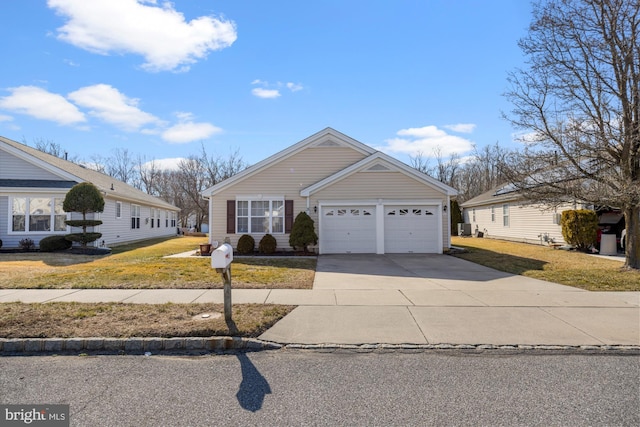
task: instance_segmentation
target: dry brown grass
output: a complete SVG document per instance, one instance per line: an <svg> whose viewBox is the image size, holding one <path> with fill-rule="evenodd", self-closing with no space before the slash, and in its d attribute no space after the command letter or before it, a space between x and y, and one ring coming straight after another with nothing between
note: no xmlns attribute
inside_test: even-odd
<svg viewBox="0 0 640 427"><path fill-rule="evenodd" d="M622 268L623 262L594 256L580 252L559 250L544 246L511 242L494 239L452 237L452 245L466 248L470 252L454 255L461 258L499 270L511 273L595 291L640 291L640 272L627 270Z"/></svg>
<svg viewBox="0 0 640 427"><path fill-rule="evenodd" d="M233 306L232 317L238 331L230 331L222 314L223 306L219 304L164 304L160 305L138 304L104 303L91 304L85 303L60 303L38 304L8 303L0 304L0 337L8 338L93 337L193 337L230 336L257 337L292 310L293 306L248 304ZM210 317L205 319L200 316L204 313L214 314Z"/></svg>
<svg viewBox="0 0 640 427"><path fill-rule="evenodd" d="M210 257L168 258L163 256L194 250L207 239L200 237L180 237L116 247L111 255L101 256L76 255L64 253L26 253L0 254L0 288L185 288L222 288L222 280L210 266ZM293 259L273 257L268 259L253 258L233 260L232 268L233 288L270 288L311 289L315 273L316 260L307 258Z"/></svg>

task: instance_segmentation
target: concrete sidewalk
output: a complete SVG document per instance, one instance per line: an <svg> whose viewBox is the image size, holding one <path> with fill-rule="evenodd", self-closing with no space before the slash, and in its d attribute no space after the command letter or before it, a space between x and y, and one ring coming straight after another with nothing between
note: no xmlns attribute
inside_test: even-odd
<svg viewBox="0 0 640 427"><path fill-rule="evenodd" d="M257 289L233 289L232 295L233 304L264 303L295 305L299 306L259 338L283 344L407 344L578 345L640 345L640 292L593 292L501 272L446 255L351 255L347 256L319 256L313 290ZM223 303L223 291L219 289L26 289L0 289L0 302L52 302L56 301L150 303Z"/></svg>

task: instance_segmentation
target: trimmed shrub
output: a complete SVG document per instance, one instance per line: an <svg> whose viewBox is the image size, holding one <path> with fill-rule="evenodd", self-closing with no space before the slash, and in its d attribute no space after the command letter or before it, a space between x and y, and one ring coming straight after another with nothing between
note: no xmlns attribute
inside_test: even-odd
<svg viewBox="0 0 640 427"><path fill-rule="evenodd" d="M2 247L3 243L1 239L0 240L0 249Z"/></svg>
<svg viewBox="0 0 640 427"><path fill-rule="evenodd" d="M271 234L267 234L259 241L259 252L266 254L272 254L276 251L277 243L276 239Z"/></svg>
<svg viewBox="0 0 640 427"><path fill-rule="evenodd" d="M39 248L41 252L51 252L70 249L72 245L72 242L66 239L65 236L59 236L55 235L53 236L48 236L40 240L39 244Z"/></svg>
<svg viewBox="0 0 640 427"><path fill-rule="evenodd" d="M458 235L458 224L464 222L463 220L462 213L458 204L457 200L451 200L450 205L450 215L451 235Z"/></svg>
<svg viewBox="0 0 640 427"><path fill-rule="evenodd" d="M102 235L101 233L93 232L89 232L87 233L74 233L65 235L65 239L70 242L74 242L79 243L84 247L86 247L88 243L93 242L101 237Z"/></svg>
<svg viewBox="0 0 640 427"><path fill-rule="evenodd" d="M585 251L597 242L598 217L595 211L589 210L568 210L562 212L561 220L562 234L565 241L569 244L574 246L579 250Z"/></svg>
<svg viewBox="0 0 640 427"><path fill-rule="evenodd" d="M304 212L300 212L296 217L294 221L289 239L289 244L295 248L302 248L306 254L308 251L307 246L317 244L318 238L314 228L314 222L309 215Z"/></svg>
<svg viewBox="0 0 640 427"><path fill-rule="evenodd" d="M100 238L103 234L95 232L87 233L87 227L94 227L103 223L99 220L88 220L85 216L89 213L96 213L103 212L105 203L102 194L95 185L87 182L82 182L72 187L67 193L63 202L63 210L66 212L78 212L82 214L82 220L66 220L65 223L72 227L82 227L82 233L77 233L66 235L67 240L81 243L82 247L86 248L87 244Z"/></svg>
<svg viewBox="0 0 640 427"><path fill-rule="evenodd" d="M35 249L35 244L33 240L29 238L26 238L19 241L19 245L21 249L26 251Z"/></svg>
<svg viewBox="0 0 640 427"><path fill-rule="evenodd" d="M253 253L255 246L255 241L253 237L249 235L245 234L240 237L237 246L237 252L242 255L246 254Z"/></svg>

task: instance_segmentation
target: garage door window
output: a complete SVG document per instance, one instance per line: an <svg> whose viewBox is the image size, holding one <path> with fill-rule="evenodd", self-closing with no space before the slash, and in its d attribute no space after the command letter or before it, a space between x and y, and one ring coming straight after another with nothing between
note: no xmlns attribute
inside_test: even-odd
<svg viewBox="0 0 640 427"><path fill-rule="evenodd" d="M420 209L416 208L412 209L402 208L394 209L387 212L387 216L424 216L433 215L433 213L426 209Z"/></svg>

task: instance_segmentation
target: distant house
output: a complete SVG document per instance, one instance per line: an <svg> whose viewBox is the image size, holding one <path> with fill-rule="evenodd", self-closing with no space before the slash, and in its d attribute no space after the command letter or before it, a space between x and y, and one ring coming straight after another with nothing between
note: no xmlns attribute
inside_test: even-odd
<svg viewBox="0 0 640 427"><path fill-rule="evenodd" d="M278 249L290 250L289 237L294 218L300 212L307 212L314 221L319 240L316 250L321 254L344 253L441 253L450 246L450 227L447 209L451 197L456 195L456 190L379 151L330 128L327 128L205 190L202 195L209 200L210 239L221 241L228 237L235 248L242 234L252 235L257 244L267 232L276 238Z"/></svg>
<svg viewBox="0 0 640 427"><path fill-rule="evenodd" d="M471 234L482 233L486 237L522 242L544 244L564 244L561 228L561 213L565 210L586 208L579 204L567 204L556 207L542 204L532 203L526 200L509 185L502 185L469 200L460 205L463 210L463 223L471 224Z"/></svg>
<svg viewBox="0 0 640 427"><path fill-rule="evenodd" d="M103 224L94 230L103 234L94 244L98 246L110 246L116 244L172 235L176 234L178 207L147 194L111 177L0 136L0 238L3 242L3 248L18 247L21 239L30 238L37 244L44 237L58 234L62 235L70 233L71 229L65 225L64 220L70 219L72 214L63 212L62 204L68 190L79 182L91 182L101 191L105 200L104 212L94 215L92 219L101 219Z"/></svg>

